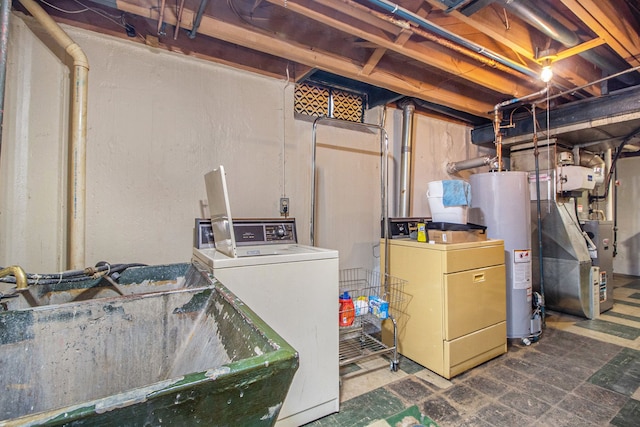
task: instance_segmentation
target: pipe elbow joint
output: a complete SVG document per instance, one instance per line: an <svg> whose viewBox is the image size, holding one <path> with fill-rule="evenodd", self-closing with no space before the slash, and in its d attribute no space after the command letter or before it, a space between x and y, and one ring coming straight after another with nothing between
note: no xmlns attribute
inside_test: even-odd
<svg viewBox="0 0 640 427"><path fill-rule="evenodd" d="M0 277L3 277L11 275L15 277L16 281L16 290L23 290L27 289L28 285L26 274L22 268L16 265L14 265L0 270Z"/></svg>
<svg viewBox="0 0 640 427"><path fill-rule="evenodd" d="M77 43L72 43L65 48L66 52L73 58L74 62L74 66L84 67L88 72L89 68L89 62L87 56Z"/></svg>

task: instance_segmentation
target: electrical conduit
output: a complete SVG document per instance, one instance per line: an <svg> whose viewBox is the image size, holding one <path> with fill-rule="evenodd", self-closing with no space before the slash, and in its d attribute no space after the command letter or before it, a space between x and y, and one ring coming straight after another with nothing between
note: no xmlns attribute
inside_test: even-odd
<svg viewBox="0 0 640 427"><path fill-rule="evenodd" d="M44 28L47 32L73 59L74 69L71 98L72 104L71 119L69 189L69 197L67 263L69 269L82 269L85 263L85 228L86 194L86 167L87 101L89 64L86 56L82 50L34 0L18 0Z"/></svg>

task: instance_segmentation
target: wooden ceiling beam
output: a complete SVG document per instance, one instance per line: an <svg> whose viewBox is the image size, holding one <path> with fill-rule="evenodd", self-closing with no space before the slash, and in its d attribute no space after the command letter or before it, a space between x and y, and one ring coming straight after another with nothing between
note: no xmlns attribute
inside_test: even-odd
<svg viewBox="0 0 640 427"><path fill-rule="evenodd" d="M489 117L493 106L490 102L470 97L455 89L450 90L427 82L375 70L368 76L362 76L362 68L351 60L301 44L291 40L277 39L267 33L228 23L204 14L198 32L204 35L294 61L312 67L316 67L345 77L363 81L407 96L414 97L479 116ZM141 6L139 2L132 3L122 0L118 0L117 5L120 10L157 20L158 14L156 8L148 5ZM192 22L193 12L185 8L183 12L182 27L189 28ZM176 16L167 9L164 19L170 25L176 25Z"/></svg>
<svg viewBox="0 0 640 427"><path fill-rule="evenodd" d="M398 34L400 30L399 27L389 22L382 22L375 16L367 11L371 10L365 6L350 0L315 0L315 2L326 7L344 14L347 16L357 17L358 20L362 22L379 28L383 31L393 34Z"/></svg>
<svg viewBox="0 0 640 427"><path fill-rule="evenodd" d="M536 62L535 48L529 27L519 19L507 19L514 16L509 14L499 13L503 9L496 5L491 5L480 10L469 17L457 11L453 11L448 14L453 16L510 49L527 60ZM600 77L595 71L587 68L578 70L567 67L562 67L563 74L555 78L565 85L581 86L595 80ZM437 0L425 0L434 7L440 9L447 8ZM601 92L596 86L584 89L593 95L598 96Z"/></svg>
<svg viewBox="0 0 640 427"><path fill-rule="evenodd" d="M595 33L607 43L615 52L632 66L636 66L640 65L640 38L637 32L633 27L626 19L630 14L617 9L617 7L627 7L624 5L619 5L615 6L610 0L560 0L567 7Z"/></svg>
<svg viewBox="0 0 640 427"><path fill-rule="evenodd" d="M356 19L348 22L337 17L331 17L311 7L313 3L305 0L287 0L287 9L288 9L342 32L367 40L385 49L390 50L427 65L440 69L457 77L485 87L496 92L512 96L521 96L532 91L533 86L524 86L518 83L517 79L508 77L480 63L464 58L460 55L451 55L452 52L445 52L446 49L431 49L428 45L410 41L401 44L384 36L379 32L363 28L359 19L361 15L369 16L360 11L350 10L357 16L351 16ZM331 7L337 7L337 11L344 12L341 2L331 3ZM280 0L267 0L275 4L281 5ZM367 72L369 68L366 63L363 69L363 73ZM378 19L378 25L386 21ZM374 28L378 30L377 24Z"/></svg>
<svg viewBox="0 0 640 427"><path fill-rule="evenodd" d="M448 16L457 18L460 21L482 33L487 35L513 51L519 55L530 60L535 60L535 47L531 42L529 29L525 24L518 20L506 22L504 15L494 8L490 6L480 10L469 17L455 10L450 12ZM446 9L446 5L437 0L425 0L435 8L443 10Z"/></svg>
<svg viewBox="0 0 640 427"><path fill-rule="evenodd" d="M241 46L229 44L221 40L198 38L190 41L184 34L176 40L169 36L161 38L152 35L157 31L157 22L141 16L129 16L127 21L136 28L137 36L132 38L117 24L105 23L103 18L84 20L78 20L80 14L66 14L62 13L58 15L50 13L51 17L57 22L90 31L104 34L130 42L144 44L153 47L212 62L277 79L286 79L288 69L292 78L303 73L303 66L299 67L296 75L296 65L285 59L266 54L257 54L254 50ZM83 18L94 16L85 14ZM146 38L141 34L147 34ZM63 8L68 6L64 3Z"/></svg>
<svg viewBox="0 0 640 427"><path fill-rule="evenodd" d="M365 75L369 75L378 63L384 54L388 50L385 48L376 48L365 64L362 69L362 73ZM408 41L412 34L412 32L407 30L403 30L398 36L395 41L395 43L401 46L405 44Z"/></svg>

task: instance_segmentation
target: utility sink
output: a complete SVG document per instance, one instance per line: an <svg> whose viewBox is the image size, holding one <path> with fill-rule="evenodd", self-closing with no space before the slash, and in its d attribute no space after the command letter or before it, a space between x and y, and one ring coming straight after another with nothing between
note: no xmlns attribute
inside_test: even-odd
<svg viewBox="0 0 640 427"><path fill-rule="evenodd" d="M117 286L127 291L101 290L90 298L78 298L95 285L75 291L68 287L64 291L54 290L36 306L10 307L0 313L0 359L2 363L0 411L0 426L47 425L175 425L239 426L244 425L269 426L274 424L298 365L298 356L295 350L227 289L190 263L168 266L134 268Z"/></svg>

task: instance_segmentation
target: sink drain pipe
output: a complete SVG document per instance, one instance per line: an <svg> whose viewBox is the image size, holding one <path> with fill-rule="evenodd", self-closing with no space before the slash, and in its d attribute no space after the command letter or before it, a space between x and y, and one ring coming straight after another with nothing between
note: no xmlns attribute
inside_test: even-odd
<svg viewBox="0 0 640 427"><path fill-rule="evenodd" d="M89 69L88 59L82 50L46 12L34 0L18 0L43 27L53 39L57 43L72 57L74 68L71 97L72 104L71 108L70 163L68 176L69 184L68 239L67 252L67 264L69 269L82 269L85 264L85 224L86 202L86 154L88 73Z"/></svg>

